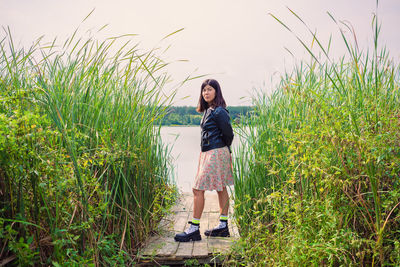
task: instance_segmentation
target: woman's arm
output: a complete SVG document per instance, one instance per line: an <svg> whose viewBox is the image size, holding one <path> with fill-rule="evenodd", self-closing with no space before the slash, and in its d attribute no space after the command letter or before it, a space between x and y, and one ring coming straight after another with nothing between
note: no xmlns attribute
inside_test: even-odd
<svg viewBox="0 0 400 267"><path fill-rule="evenodd" d="M214 114L217 126L220 130L222 134L222 138L225 143L227 146L231 146L233 139L234 136L232 127L230 121L230 117L228 113L224 108L220 107L219 107L215 109L215 113Z"/></svg>

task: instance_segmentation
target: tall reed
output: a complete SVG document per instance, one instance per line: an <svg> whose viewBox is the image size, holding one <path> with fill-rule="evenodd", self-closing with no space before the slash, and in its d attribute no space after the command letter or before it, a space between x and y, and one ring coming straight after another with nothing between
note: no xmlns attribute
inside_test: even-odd
<svg viewBox="0 0 400 267"><path fill-rule="evenodd" d="M237 173L235 184L236 212L240 228L245 241L245 258L250 262L264 262L268 264L298 265L311 264L335 265L340 264L353 265L398 264L400 260L399 219L400 190L398 179L400 172L400 131L399 64L392 61L387 50L378 46L380 27L375 15L373 21L374 43L373 50L361 51L340 31L349 53L336 62L329 57L329 45L325 48L314 32L309 30L315 46L320 49L322 56L318 56L313 47L308 47L302 39L293 33L313 58L308 64L303 62L296 66L293 72L284 74L279 86L270 97L262 93L255 99L256 113L249 121L249 131L243 130L248 143L237 151L238 158L234 163ZM293 31L283 21L273 17L288 30ZM309 28L297 14L290 10L308 30Z"/></svg>
<svg viewBox="0 0 400 267"><path fill-rule="evenodd" d="M0 83L1 101L0 106L2 130L0 146L1 156L0 168L1 190L2 258L18 264L91 264L102 265L127 264L133 259L135 250L152 230L173 199L174 193L168 147L162 144L160 136L160 122L175 94L165 95L163 89L170 78L165 70L167 63L161 60L154 51L144 51L127 41L121 46L117 43L128 37L110 38L100 42L92 37L77 39L77 31L60 45L56 42L43 46L39 40L27 50L15 48L9 30L0 44Z"/></svg>

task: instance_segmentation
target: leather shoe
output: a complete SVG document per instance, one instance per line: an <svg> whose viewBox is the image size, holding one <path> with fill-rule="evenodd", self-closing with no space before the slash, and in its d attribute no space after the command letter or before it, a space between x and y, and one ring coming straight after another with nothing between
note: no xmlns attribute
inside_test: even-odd
<svg viewBox="0 0 400 267"><path fill-rule="evenodd" d="M230 235L228 227L228 223L227 222L226 227L222 228L216 228L209 230L207 230L203 233L207 236L218 237L229 237Z"/></svg>
<svg viewBox="0 0 400 267"><path fill-rule="evenodd" d="M198 241L202 240L201 239L201 235L199 230L197 230L193 232L188 234L185 232L180 233L175 235L174 240L180 242ZM189 222L190 223L192 224L193 223Z"/></svg>

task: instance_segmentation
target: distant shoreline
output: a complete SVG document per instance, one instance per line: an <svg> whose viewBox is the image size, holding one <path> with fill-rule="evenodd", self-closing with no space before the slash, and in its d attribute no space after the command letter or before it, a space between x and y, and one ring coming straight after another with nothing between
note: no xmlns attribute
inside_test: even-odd
<svg viewBox="0 0 400 267"><path fill-rule="evenodd" d="M192 106L172 106L167 108L165 116L159 121L162 126L168 126L173 125L180 126L184 126L188 125L193 126L199 126L201 121L202 115L196 111L196 107ZM254 106L229 106L227 108L229 112L232 122L239 123L242 119L250 116L254 111Z"/></svg>

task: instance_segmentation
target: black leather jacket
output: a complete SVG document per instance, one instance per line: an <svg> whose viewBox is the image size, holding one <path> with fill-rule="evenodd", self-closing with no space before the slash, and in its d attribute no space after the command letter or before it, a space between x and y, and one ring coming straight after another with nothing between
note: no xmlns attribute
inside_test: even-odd
<svg viewBox="0 0 400 267"><path fill-rule="evenodd" d="M234 136L232 127L230 121L230 117L228 112L225 108L221 107L214 108L216 109L209 108L205 111L200 125L201 127L201 151L203 152L208 151L212 149L219 148L226 146L230 149Z"/></svg>

